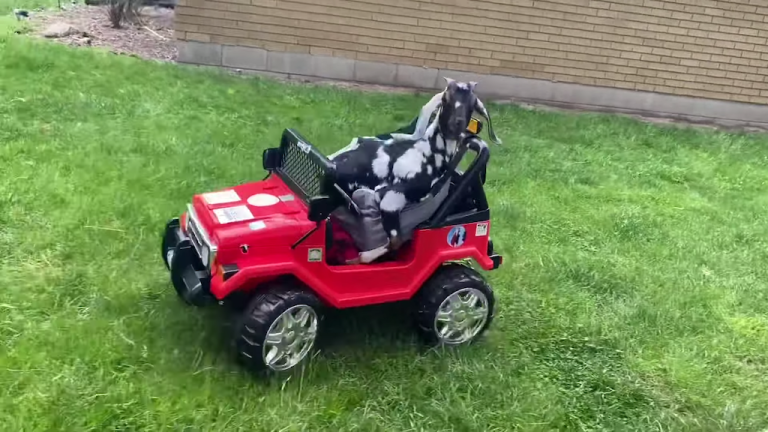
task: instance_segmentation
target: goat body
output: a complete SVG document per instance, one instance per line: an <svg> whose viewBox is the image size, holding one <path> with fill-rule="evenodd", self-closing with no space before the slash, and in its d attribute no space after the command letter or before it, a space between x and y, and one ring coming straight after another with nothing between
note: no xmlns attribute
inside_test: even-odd
<svg viewBox="0 0 768 432"><path fill-rule="evenodd" d="M430 197L433 187L446 171L448 163L457 150L457 140L445 140L436 130L433 123L424 137L416 139L398 139L358 138L354 148L336 156L333 160L336 165L337 181L340 187L350 196L359 188L367 188L375 191L379 202L384 229L391 238L400 236L399 212L408 204L415 203Z"/></svg>
<svg viewBox="0 0 768 432"><path fill-rule="evenodd" d="M383 227L392 244L401 237L400 212L407 206L431 197L436 183L444 176L461 140L466 137L466 129L473 110L478 110L489 122L489 130L493 139L498 142L490 125L490 119L485 108L473 93L476 83L458 83L447 78L448 85L446 90L434 96L422 109L412 134L394 133L387 136L354 138L350 145L329 157L336 166L337 183L342 190L350 196L358 189L363 188L375 191L380 209ZM475 147L486 145L480 138L472 138L469 145Z"/></svg>

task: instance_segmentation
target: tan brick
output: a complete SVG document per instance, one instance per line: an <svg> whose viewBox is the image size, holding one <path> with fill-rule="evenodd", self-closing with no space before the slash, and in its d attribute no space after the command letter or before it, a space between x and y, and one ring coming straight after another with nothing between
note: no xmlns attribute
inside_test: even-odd
<svg viewBox="0 0 768 432"><path fill-rule="evenodd" d="M719 69L707 69L701 72L702 75L707 75L715 77L725 78L725 77L733 79L734 78L733 74L737 74L740 72L726 71Z"/></svg>
<svg viewBox="0 0 768 432"><path fill-rule="evenodd" d="M768 44L768 39L764 37L757 37L749 36L748 35L747 40L748 43L756 45L756 49L758 49L762 47L766 50L768 50L768 47L766 47L767 42Z"/></svg>
<svg viewBox="0 0 768 432"><path fill-rule="evenodd" d="M472 5L475 11L471 24L461 18L461 7L453 0L392 0L389 4L370 0L183 0L177 9L176 37L181 40L196 38L213 42L261 47L266 49L392 62L420 66L449 68L476 72L505 74L613 87L702 95L724 99L766 98L753 92L765 90L764 71L768 66L768 6L749 13L745 2L704 0L550 0L534 2L530 0L480 0Z"/></svg>
<svg viewBox="0 0 768 432"><path fill-rule="evenodd" d="M738 65L736 70L742 72L756 74L760 72L761 71L757 67L751 66Z"/></svg>
<svg viewBox="0 0 768 432"><path fill-rule="evenodd" d="M413 53L413 57L416 58L430 60L435 60L436 54L437 53L425 51L414 51Z"/></svg>
<svg viewBox="0 0 768 432"><path fill-rule="evenodd" d="M194 32L198 30L198 26L194 24L189 24L180 20L175 22L175 30L180 31L185 31Z"/></svg>
<svg viewBox="0 0 768 432"><path fill-rule="evenodd" d="M697 52L693 52L695 53L692 53L692 58L694 59L706 61L710 61L711 59L711 54Z"/></svg>
<svg viewBox="0 0 768 432"><path fill-rule="evenodd" d="M751 98L750 96L738 94L731 94L733 95L729 95L729 100L735 101L738 102L748 102Z"/></svg>
<svg viewBox="0 0 768 432"><path fill-rule="evenodd" d="M309 52L309 53L313 55L324 56L333 56L333 50L329 48L317 47L310 47Z"/></svg>
<svg viewBox="0 0 768 432"><path fill-rule="evenodd" d="M192 32L188 32L187 35L187 40L207 43L211 42L211 35L209 34L205 34Z"/></svg>
<svg viewBox="0 0 768 432"><path fill-rule="evenodd" d="M626 66L629 62L625 59L612 57L608 57L607 59L607 63L613 65L622 66Z"/></svg>
<svg viewBox="0 0 768 432"><path fill-rule="evenodd" d="M725 10L723 14L725 16L731 18L739 19L743 19L745 16L743 12L732 11L730 10Z"/></svg>
<svg viewBox="0 0 768 432"><path fill-rule="evenodd" d="M712 22L714 24L725 25L729 26L733 23L732 19L728 18L717 17L713 17Z"/></svg>
<svg viewBox="0 0 768 432"><path fill-rule="evenodd" d="M724 48L731 48L731 49L735 47L735 42L722 40L718 40L713 44L717 47ZM697 40L698 43L706 43L706 39L702 39L701 41Z"/></svg>
<svg viewBox="0 0 768 432"><path fill-rule="evenodd" d="M648 78L643 76L637 75L627 75L626 81L637 83L646 82L644 81Z"/></svg>

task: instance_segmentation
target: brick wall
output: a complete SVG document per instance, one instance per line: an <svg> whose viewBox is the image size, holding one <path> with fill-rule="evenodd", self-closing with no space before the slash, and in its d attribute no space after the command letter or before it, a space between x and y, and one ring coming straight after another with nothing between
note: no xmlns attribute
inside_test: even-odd
<svg viewBox="0 0 768 432"><path fill-rule="evenodd" d="M273 51L296 52L488 74L504 75L760 104L768 103L766 71L768 64L768 0L611 0L287 0L180 0L177 10L176 33L179 40L257 47Z"/></svg>

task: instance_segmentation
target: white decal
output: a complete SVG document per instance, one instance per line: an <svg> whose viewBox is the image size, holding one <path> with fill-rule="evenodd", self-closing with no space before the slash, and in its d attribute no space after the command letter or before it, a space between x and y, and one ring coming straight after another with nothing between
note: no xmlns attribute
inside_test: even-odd
<svg viewBox="0 0 768 432"><path fill-rule="evenodd" d="M266 225L264 221L260 220L259 220L249 224L249 228L254 231L266 228Z"/></svg>
<svg viewBox="0 0 768 432"><path fill-rule="evenodd" d="M476 227L476 235L477 237L486 236L488 232L488 223L478 223Z"/></svg>
<svg viewBox="0 0 768 432"><path fill-rule="evenodd" d="M259 193L252 196L248 198L247 202L251 205L256 207L260 207L271 206L279 202L280 201L275 195Z"/></svg>
<svg viewBox="0 0 768 432"><path fill-rule="evenodd" d="M243 221L253 219L254 217L246 205L242 205L240 206L224 208L216 209L215 208L214 212L220 224L224 224Z"/></svg>
<svg viewBox="0 0 768 432"><path fill-rule="evenodd" d="M208 204L213 205L235 202L242 200L234 190L225 190L227 191L212 192L203 194L203 197Z"/></svg>
<svg viewBox="0 0 768 432"><path fill-rule="evenodd" d="M301 141L299 141L298 140L297 145L304 153L310 153L311 148L310 145Z"/></svg>
<svg viewBox="0 0 768 432"><path fill-rule="evenodd" d="M321 248L310 248L308 252L308 261L311 262L318 262L322 261L322 253L323 253Z"/></svg>

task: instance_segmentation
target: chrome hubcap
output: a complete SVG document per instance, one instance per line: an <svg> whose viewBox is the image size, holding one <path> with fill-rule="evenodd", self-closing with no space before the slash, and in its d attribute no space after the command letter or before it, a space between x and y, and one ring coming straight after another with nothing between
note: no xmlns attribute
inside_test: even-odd
<svg viewBox="0 0 768 432"><path fill-rule="evenodd" d="M487 321L489 308L486 296L479 290L472 288L465 288L455 292L443 301L438 309L434 324L437 335L443 343L454 345L468 342L479 333Z"/></svg>
<svg viewBox="0 0 768 432"><path fill-rule="evenodd" d="M291 368L301 362L313 346L317 333L318 319L314 309L306 305L298 305L290 308L281 314L272 324L267 333L263 347L263 360L268 367L276 371L283 371Z"/></svg>

